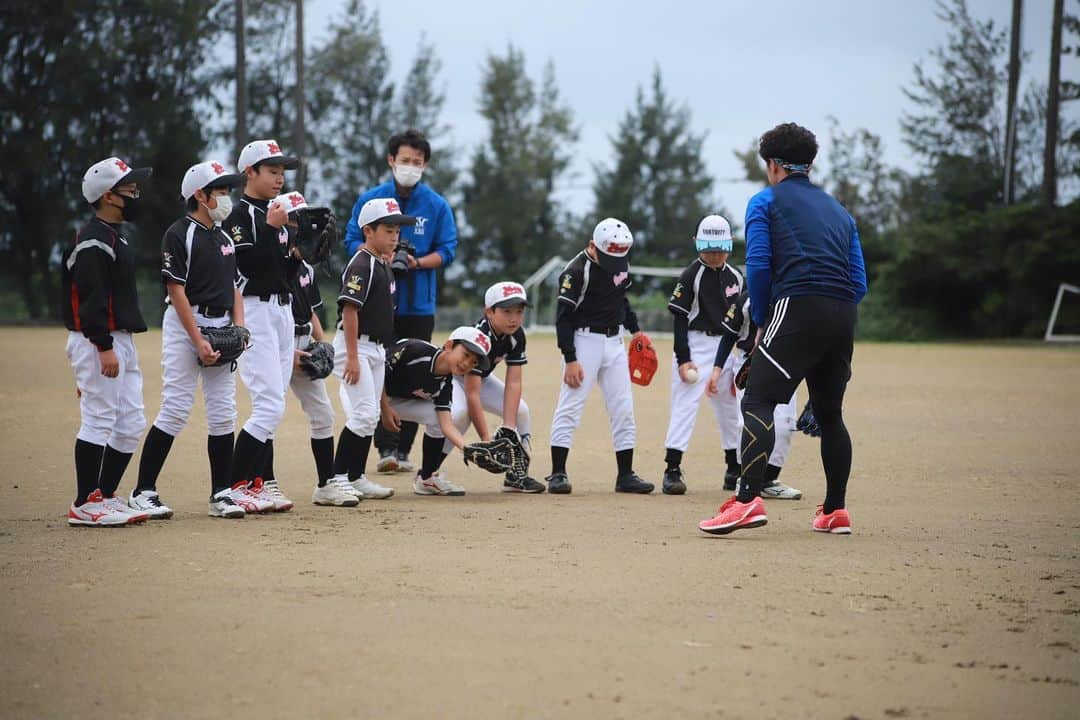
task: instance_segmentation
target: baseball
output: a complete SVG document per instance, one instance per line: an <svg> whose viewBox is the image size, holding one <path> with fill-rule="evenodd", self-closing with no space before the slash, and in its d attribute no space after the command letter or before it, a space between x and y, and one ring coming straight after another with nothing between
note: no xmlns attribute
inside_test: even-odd
<svg viewBox="0 0 1080 720"><path fill-rule="evenodd" d="M697 370L693 368L689 368L685 373L686 381L689 385L697 382L698 378L698 374Z"/></svg>

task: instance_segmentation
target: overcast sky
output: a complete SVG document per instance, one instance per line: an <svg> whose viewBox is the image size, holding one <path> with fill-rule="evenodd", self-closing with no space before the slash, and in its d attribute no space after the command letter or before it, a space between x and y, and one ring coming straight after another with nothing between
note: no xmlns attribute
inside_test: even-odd
<svg viewBox="0 0 1080 720"><path fill-rule="evenodd" d="M668 0L661 2L598 0L542 0L535 2L476 0L415 0L391 2L368 1L379 13L383 39L390 51L394 82L403 81L422 32L433 42L444 65L447 116L456 146L469 151L484 139L486 129L476 110L481 70L488 53L504 53L509 43L523 50L531 76L538 79L544 63L552 59L563 98L573 110L581 131L574 174L559 196L578 212L591 208L592 164L610 162L610 139L640 85L648 83L654 66L660 66L669 95L690 105L694 130L709 132L702 152L716 181L717 199L740 221L754 186L732 180L742 176L731 150L747 148L750 140L779 122L794 121L814 129L822 143L827 140L826 116L835 116L845 130L864 127L883 136L887 163L915 170L899 134L899 117L908 104L900 88L911 81L913 63L944 42L947 27L935 17L934 0L774 0L768 3L730 0ZM1052 2L1048 0L1025 0L1022 47L1031 54L1023 68L1022 87L1031 79L1047 83ZM342 12L345 0L306 0L308 43L323 34L330 19ZM1011 0L968 0L973 15L1009 27ZM1063 66L1063 77L1077 79L1077 61ZM1075 13L1078 0L1066 0L1067 9ZM1077 117L1079 103L1072 103L1069 117Z"/></svg>

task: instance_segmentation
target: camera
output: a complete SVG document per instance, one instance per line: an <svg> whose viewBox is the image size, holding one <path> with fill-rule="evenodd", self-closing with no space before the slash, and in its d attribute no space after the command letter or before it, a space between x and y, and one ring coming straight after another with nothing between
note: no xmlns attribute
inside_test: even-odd
<svg viewBox="0 0 1080 720"><path fill-rule="evenodd" d="M391 270L396 274L403 274L409 272L408 256L416 256L416 247L406 240L400 240L394 250L390 264Z"/></svg>

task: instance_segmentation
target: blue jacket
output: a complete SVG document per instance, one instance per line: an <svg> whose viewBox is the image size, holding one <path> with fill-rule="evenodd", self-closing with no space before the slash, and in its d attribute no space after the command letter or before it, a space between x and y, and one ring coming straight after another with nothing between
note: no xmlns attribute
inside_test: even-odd
<svg viewBox="0 0 1080 720"><path fill-rule="evenodd" d="M859 303L867 291L866 271L855 221L842 205L802 174L791 174L779 183L755 194L748 204L745 223L747 248L746 273L752 319L758 327L765 327L771 304L785 297L813 295L830 297Z"/></svg>
<svg viewBox="0 0 1080 720"><path fill-rule="evenodd" d="M449 265L455 257L457 244L457 231L453 214L446 200L424 183L417 183L407 201L397 196L394 180L390 180L361 194L355 204L345 231L344 246L351 257L363 242L363 235L357 223L361 208L369 200L376 198L393 198L398 201L403 213L418 218L415 226L402 226L400 237L416 246L416 256L421 257L436 251L441 255L444 267ZM431 269L411 271L397 282L396 301L396 315L435 315L436 289L436 271Z"/></svg>

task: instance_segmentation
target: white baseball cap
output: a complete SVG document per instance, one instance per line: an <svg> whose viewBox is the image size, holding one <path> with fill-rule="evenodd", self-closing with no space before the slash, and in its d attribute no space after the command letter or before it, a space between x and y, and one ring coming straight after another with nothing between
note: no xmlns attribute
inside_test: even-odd
<svg viewBox="0 0 1080 720"><path fill-rule="evenodd" d="M358 226L362 228L376 222L383 224L398 225L414 225L416 221L415 217L403 215L399 204L394 198L376 198L368 201L363 205L357 220Z"/></svg>
<svg viewBox="0 0 1080 720"><path fill-rule="evenodd" d="M82 182L82 192L88 203L93 203L102 197L105 193L122 184L139 183L146 181L152 175L152 168L148 167L140 168L132 168L124 161L117 157L110 157L94 164L85 173Z"/></svg>
<svg viewBox="0 0 1080 720"><path fill-rule="evenodd" d="M712 251L731 252L733 245L731 229L728 221L720 215L708 215L701 220L694 238L697 252Z"/></svg>
<svg viewBox="0 0 1080 720"><path fill-rule="evenodd" d="M627 271L629 266L628 259L628 254L634 242L632 233L626 224L615 218L606 218L596 225L593 234L593 242L599 251L597 262L605 270L613 275Z"/></svg>
<svg viewBox="0 0 1080 720"><path fill-rule="evenodd" d="M192 166L184 174L181 186L181 196L186 201L198 190L207 190L224 187L232 188L238 186L242 180L242 176L235 173L227 173L224 165L217 161L205 161Z"/></svg>
<svg viewBox="0 0 1080 720"><path fill-rule="evenodd" d="M473 326L460 326L451 333L449 340L453 342L461 342L472 353L478 357L477 368L484 373L490 368L490 361L488 354L491 350L491 340L486 333Z"/></svg>
<svg viewBox="0 0 1080 720"><path fill-rule="evenodd" d="M277 141L273 139L263 139L250 142L242 149L237 164L239 172L243 173L247 168L262 162L281 165L286 169L295 169L300 165L297 158L289 156L283 154Z"/></svg>
<svg viewBox="0 0 1080 720"><path fill-rule="evenodd" d="M304 196L299 191L293 191L276 196L269 205L280 204L289 214L307 208L308 204Z"/></svg>
<svg viewBox="0 0 1080 720"><path fill-rule="evenodd" d="M506 307L517 305L531 306L527 299L525 289L520 283L506 281L497 283L488 288L485 293L485 308Z"/></svg>

